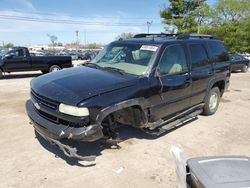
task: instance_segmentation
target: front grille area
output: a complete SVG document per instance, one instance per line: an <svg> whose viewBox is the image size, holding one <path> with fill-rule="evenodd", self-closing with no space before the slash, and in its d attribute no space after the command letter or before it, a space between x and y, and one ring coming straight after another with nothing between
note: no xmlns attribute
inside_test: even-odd
<svg viewBox="0 0 250 188"><path fill-rule="evenodd" d="M36 93L32 90L31 91L31 97L35 99L36 102L50 108L54 110L57 110L59 105L59 103L47 98L40 95Z"/></svg>
<svg viewBox="0 0 250 188"><path fill-rule="evenodd" d="M79 123L69 121L56 116L45 112L46 111L42 111L42 107L41 109L36 109L36 110L39 114L39 115L48 120L56 124L62 124L66 126L77 128L78 128L90 125L89 124L89 118L87 117L83 119L81 119L80 124L78 120L77 122ZM57 102L42 96L36 93L32 90L31 92L31 96L33 103L35 102L39 104L40 106L44 106L52 111L53 112L58 113L60 112L57 112L59 107L59 103Z"/></svg>

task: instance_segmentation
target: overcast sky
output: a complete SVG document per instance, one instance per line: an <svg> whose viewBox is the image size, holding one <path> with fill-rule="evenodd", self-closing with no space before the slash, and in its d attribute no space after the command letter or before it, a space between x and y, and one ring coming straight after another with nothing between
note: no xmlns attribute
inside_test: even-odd
<svg viewBox="0 0 250 188"><path fill-rule="evenodd" d="M130 32L134 33L147 32L147 21L153 21L150 30L152 32L160 32L164 31L164 27L161 23L162 20L159 15L159 11L168 4L168 0L84 0L38 0L1 0L0 5L0 42L11 42L17 45L25 45L48 44L50 41L46 34L54 35L58 36L58 41L64 43L68 43L76 41L76 30L78 30L81 43L85 43L85 35L86 37L86 43L91 43L93 42L105 44L113 41L116 36L123 32ZM214 4L215 0L208 0L208 4ZM30 20L37 20L35 22Z"/></svg>

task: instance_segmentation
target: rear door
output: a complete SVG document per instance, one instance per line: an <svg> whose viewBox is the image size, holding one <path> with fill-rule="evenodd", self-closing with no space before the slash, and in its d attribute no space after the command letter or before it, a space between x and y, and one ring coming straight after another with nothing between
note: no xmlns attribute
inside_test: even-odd
<svg viewBox="0 0 250 188"><path fill-rule="evenodd" d="M208 53L205 47L205 43L197 42L198 43L193 42L195 43L188 44L190 59L191 65L191 69L192 89L191 106L201 103L204 100L206 93L209 81L213 75L214 74L213 69L212 63L209 59Z"/></svg>
<svg viewBox="0 0 250 188"><path fill-rule="evenodd" d="M190 96L192 85L189 71L188 67L187 56L186 57L187 50L184 45L180 44L174 44L166 47L164 51L160 60L158 70L159 74L158 82L159 94L156 96L151 109L151 114L155 120L172 115L185 109L190 106Z"/></svg>

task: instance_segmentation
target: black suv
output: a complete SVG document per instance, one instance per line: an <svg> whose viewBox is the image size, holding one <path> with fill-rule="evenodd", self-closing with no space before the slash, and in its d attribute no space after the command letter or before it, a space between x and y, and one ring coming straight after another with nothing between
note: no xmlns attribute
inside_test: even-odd
<svg viewBox="0 0 250 188"><path fill-rule="evenodd" d="M159 34L139 34L132 39L115 41L110 44L91 62L80 67L64 70L38 77L31 82L31 99L26 102L26 109L36 131L46 139L57 144L70 156L76 156L75 151L71 151L58 140L65 139L84 141L95 141L102 138L113 140L117 138L116 128L120 125L129 125L140 129L152 135L158 135L195 117L200 114L211 115L215 113L218 107L220 99L229 84L230 72L230 63L228 54L218 38L208 35L181 34L177 35Z"/></svg>

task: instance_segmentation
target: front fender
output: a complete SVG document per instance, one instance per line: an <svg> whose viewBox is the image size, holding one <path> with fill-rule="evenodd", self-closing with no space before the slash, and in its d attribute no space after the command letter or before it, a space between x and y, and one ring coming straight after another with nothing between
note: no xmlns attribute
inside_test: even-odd
<svg viewBox="0 0 250 188"><path fill-rule="evenodd" d="M132 99L124 101L121 102L107 107L101 110L99 114L97 115L96 120L96 124L102 125L101 124L105 117L106 117L110 114L119 110L133 106L140 106L143 111L144 111L144 115L146 115L146 112L144 110L148 105L147 101L143 98L134 98L136 99Z"/></svg>

